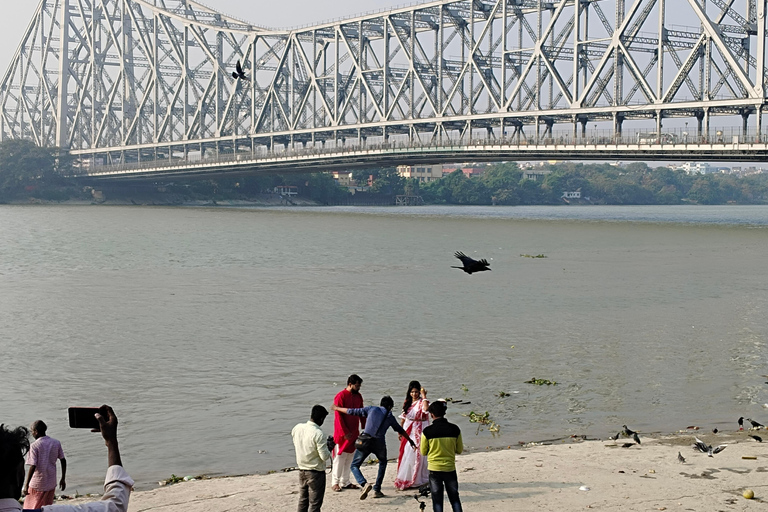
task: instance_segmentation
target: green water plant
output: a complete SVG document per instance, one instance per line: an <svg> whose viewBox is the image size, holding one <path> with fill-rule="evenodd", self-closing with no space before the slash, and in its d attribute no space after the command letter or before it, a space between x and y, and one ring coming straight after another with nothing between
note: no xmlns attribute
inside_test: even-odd
<svg viewBox="0 0 768 512"><path fill-rule="evenodd" d="M557 385L557 382L546 379L538 379L534 377L529 380L524 382L527 383L541 386L542 385Z"/></svg>

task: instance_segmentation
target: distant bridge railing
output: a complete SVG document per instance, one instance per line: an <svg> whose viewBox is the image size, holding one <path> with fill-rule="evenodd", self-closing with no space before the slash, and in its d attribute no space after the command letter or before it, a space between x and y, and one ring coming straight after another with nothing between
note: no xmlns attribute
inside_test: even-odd
<svg viewBox="0 0 768 512"><path fill-rule="evenodd" d="M635 132L616 135L609 131L595 131L582 135L566 132L536 137L517 135L512 137L414 141L373 141L360 144L355 140L335 145L257 147L249 151L207 151L204 155L196 154L179 157L152 159L135 162L100 164L84 155L74 173L75 177L107 178L142 178L177 176L182 177L224 174L241 174L275 172L317 172L382 166L535 159L624 160L733 161L764 161L768 155L768 134L746 133L736 128L725 128L706 135L695 135L683 130L671 130L660 133ZM173 155L172 145L167 154Z"/></svg>

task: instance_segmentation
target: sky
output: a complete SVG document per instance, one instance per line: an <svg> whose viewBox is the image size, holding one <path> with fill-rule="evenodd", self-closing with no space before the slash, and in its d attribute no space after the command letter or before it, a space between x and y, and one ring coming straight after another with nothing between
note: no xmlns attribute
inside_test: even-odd
<svg viewBox="0 0 768 512"><path fill-rule="evenodd" d="M287 28L305 25L343 17L348 17L367 12L380 10L419 2L404 0L281 0L277 1L259 0L203 0L199 2L220 12L231 15L257 25L278 28ZM23 35L39 4L38 0L0 0L4 21L0 22L0 73L5 73L15 53Z"/></svg>

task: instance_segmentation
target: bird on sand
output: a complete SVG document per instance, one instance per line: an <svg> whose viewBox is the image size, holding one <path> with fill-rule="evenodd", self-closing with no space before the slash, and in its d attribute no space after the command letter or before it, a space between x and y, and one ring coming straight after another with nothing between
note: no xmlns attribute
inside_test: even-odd
<svg viewBox="0 0 768 512"><path fill-rule="evenodd" d="M462 262L463 266L451 266L451 268L455 268L463 270L466 274L471 274L475 272L490 271L489 264L486 259L475 260L465 255L464 253L457 251L454 256Z"/></svg>
<svg viewBox="0 0 768 512"><path fill-rule="evenodd" d="M637 432L630 430L626 424L622 426L624 430L623 432L626 437L633 437L636 433Z"/></svg>
<svg viewBox="0 0 768 512"><path fill-rule="evenodd" d="M760 423L749 418L746 418L752 425L753 428L758 429L762 427L764 427L764 425Z"/></svg>
<svg viewBox="0 0 768 512"><path fill-rule="evenodd" d="M739 429L740 431L743 430L743 424L744 418L742 417L741 416L738 420Z"/></svg>
<svg viewBox="0 0 768 512"><path fill-rule="evenodd" d="M633 437L633 439L637 444L641 444L640 438L639 437L637 433L635 432L632 437Z"/></svg>
<svg viewBox="0 0 768 512"><path fill-rule="evenodd" d="M236 63L236 71L232 72L232 76L234 79L238 79L249 80L249 79L245 74L241 66L240 60L239 59Z"/></svg>
<svg viewBox="0 0 768 512"><path fill-rule="evenodd" d="M678 452L678 461L682 464L683 464L687 461L686 460L682 455L681 452Z"/></svg>
<svg viewBox="0 0 768 512"><path fill-rule="evenodd" d="M615 436L609 436L609 439L612 440L616 441L617 440L621 437L622 432L618 432Z"/></svg>
<svg viewBox="0 0 768 512"><path fill-rule="evenodd" d="M750 435L750 437L754 439L758 442L762 442L762 438L760 436L754 435Z"/></svg>
<svg viewBox="0 0 768 512"><path fill-rule="evenodd" d="M707 453L708 457L713 457L713 455L718 453L724 450L728 446L724 444L713 448L711 445L708 445L696 437L693 447L703 453Z"/></svg>

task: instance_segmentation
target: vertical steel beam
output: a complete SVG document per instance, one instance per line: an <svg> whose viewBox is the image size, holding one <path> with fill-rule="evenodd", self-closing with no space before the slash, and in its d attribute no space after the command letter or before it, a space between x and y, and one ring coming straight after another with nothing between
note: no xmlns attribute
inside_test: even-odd
<svg viewBox="0 0 768 512"><path fill-rule="evenodd" d="M56 143L58 147L63 148L68 147L69 133L68 87L70 73L69 54L69 24L70 20L69 5L69 0L58 0L61 9L60 16L59 67L59 87L57 101L57 107L58 115L56 131ZM24 94L23 87L23 83L21 94Z"/></svg>

